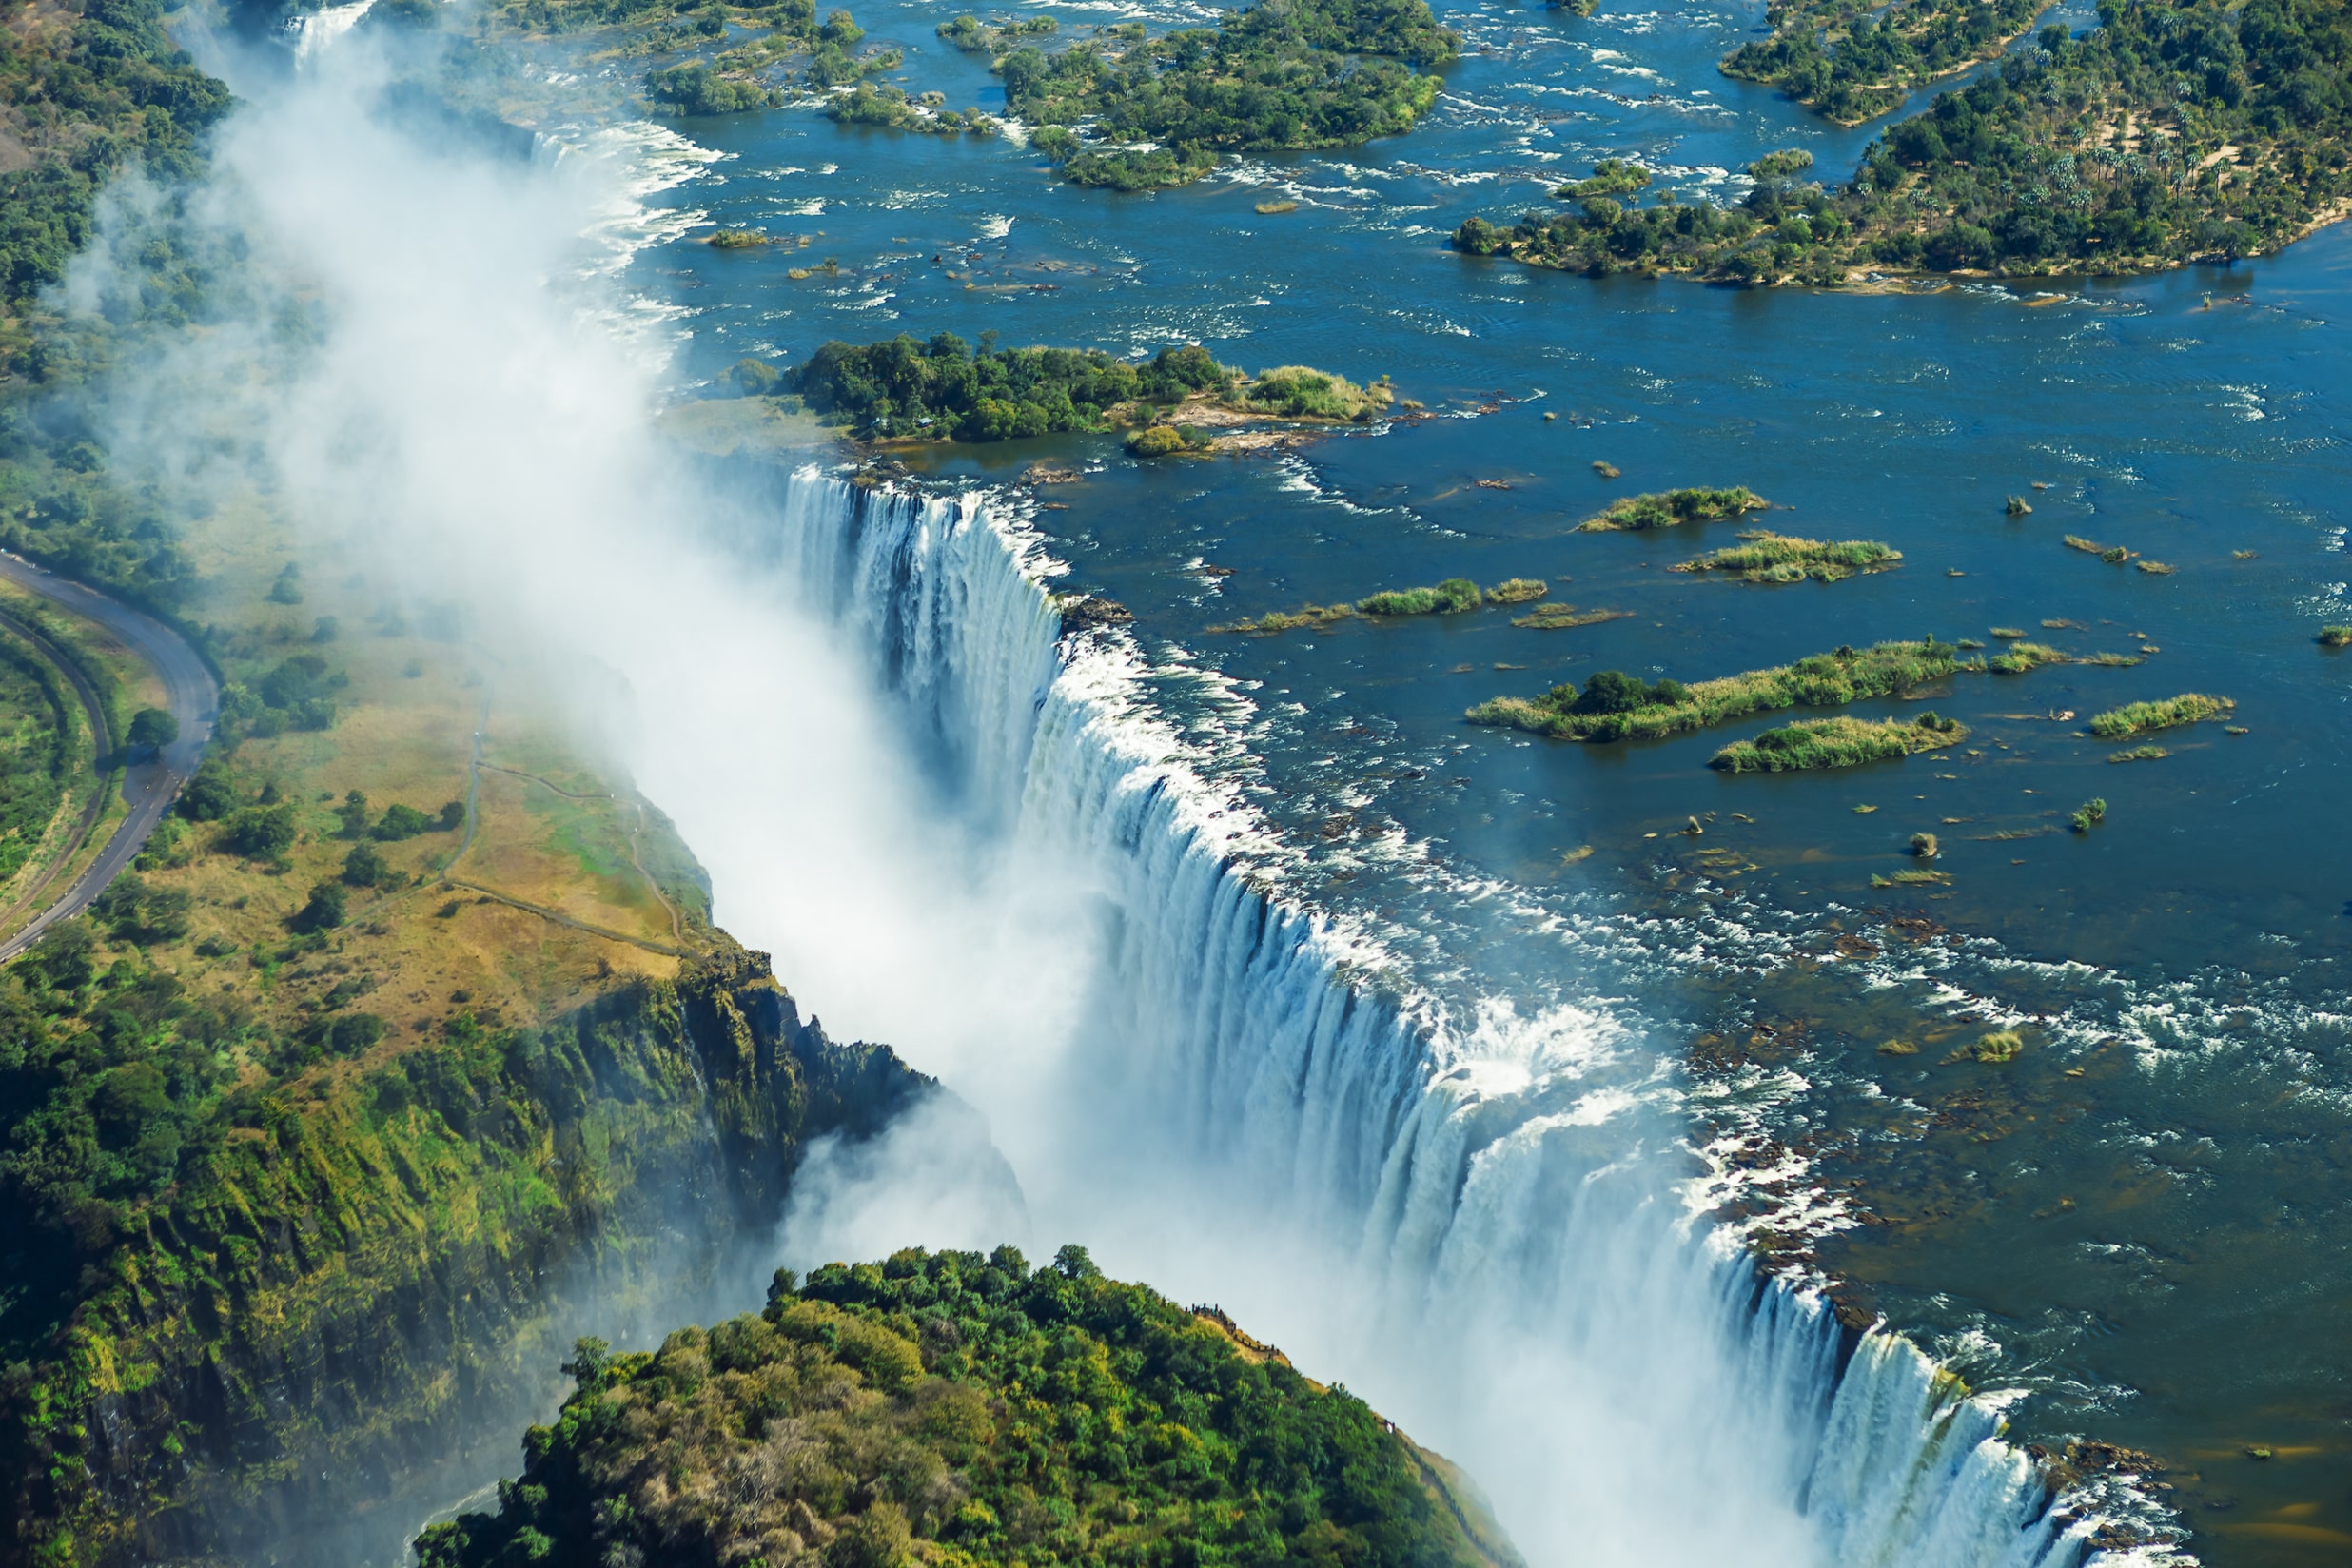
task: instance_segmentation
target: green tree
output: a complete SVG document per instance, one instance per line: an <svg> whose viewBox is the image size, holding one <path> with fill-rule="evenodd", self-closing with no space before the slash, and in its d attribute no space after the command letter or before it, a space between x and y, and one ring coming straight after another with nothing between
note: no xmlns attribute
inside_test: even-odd
<svg viewBox="0 0 2352 1568"><path fill-rule="evenodd" d="M127 738L132 749L158 749L175 742L179 735L179 726L175 715L165 710L147 707L135 713L128 726Z"/></svg>

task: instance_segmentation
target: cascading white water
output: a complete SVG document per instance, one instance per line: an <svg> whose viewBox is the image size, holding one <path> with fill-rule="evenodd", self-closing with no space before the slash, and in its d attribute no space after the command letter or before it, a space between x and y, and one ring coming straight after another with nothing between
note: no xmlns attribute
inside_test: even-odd
<svg viewBox="0 0 2352 1568"><path fill-rule="evenodd" d="M766 551L786 578L850 629L936 756L964 807L1010 843L1077 860L1105 913L1101 978L1079 1074L1120 1131L1084 1151L1089 1180L1155 1197L1210 1225L1221 1211L1289 1239L1299 1271L1325 1268L1325 1292L1362 1296L1327 1350L1355 1335L1351 1383L1480 1473L1533 1560L2061 1568L2083 1558L2090 1524L2059 1521L2029 1459L2001 1441L1997 1403L1968 1396L1898 1336L1847 1336L1816 1295L1759 1278L1736 1240L1691 1213L1689 1166L1663 1063L1610 1017L1564 1007L1526 1020L1501 1003L1460 1024L1410 985L1377 941L1269 891L1278 850L1240 800L1205 782L1144 697L1140 651L1116 632L1064 637L1042 541L978 496L927 497L840 482L806 468L785 481Z"/></svg>

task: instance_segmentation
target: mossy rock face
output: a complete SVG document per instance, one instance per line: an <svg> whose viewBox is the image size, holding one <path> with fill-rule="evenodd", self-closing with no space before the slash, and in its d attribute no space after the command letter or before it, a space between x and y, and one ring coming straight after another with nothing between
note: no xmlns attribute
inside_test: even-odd
<svg viewBox="0 0 2352 1568"><path fill-rule="evenodd" d="M760 955L710 932L676 980L637 980L538 1028L482 1032L413 1050L307 1094L290 1088L226 1107L208 1146L164 1196L128 1215L94 1264L104 1276L46 1343L29 1347L29 1397L10 1401L0 1435L15 1481L19 1539L55 1563L241 1560L347 1529L376 1510L394 1519L429 1504L414 1491L539 1398L570 1300L676 1299L745 1238L774 1226L802 1145L825 1133L870 1136L931 1086L883 1047L836 1046L799 1013Z"/></svg>
<svg viewBox="0 0 2352 1568"><path fill-rule="evenodd" d="M500 1486L501 1508L434 1527L417 1543L424 1568L482 1568L523 1560L568 1568L627 1562L1082 1563L1115 1568L1174 1562L1338 1562L1442 1568L1517 1568L1519 1559L1460 1472L1408 1441L1346 1391L1313 1382L1219 1312L1187 1310L1146 1288L1105 1279L1076 1246L1035 1270L1010 1246L990 1253L902 1251L881 1264L828 1264L800 1285L780 1273L765 1312L673 1333L658 1353L615 1356L583 1342L568 1366L578 1385L552 1426L530 1429L521 1480Z"/></svg>

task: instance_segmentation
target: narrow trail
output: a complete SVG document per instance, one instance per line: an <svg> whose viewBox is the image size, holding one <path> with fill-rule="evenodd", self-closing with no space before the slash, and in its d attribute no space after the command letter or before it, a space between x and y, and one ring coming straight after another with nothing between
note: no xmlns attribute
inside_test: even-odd
<svg viewBox="0 0 2352 1568"><path fill-rule="evenodd" d="M99 625L148 662L166 687L167 708L179 725L178 739L123 771L122 794L131 809L94 861L55 899L0 946L0 964L19 956L53 925L81 913L139 853L202 757L218 708L219 690L210 669L185 638L162 623L83 584L61 578L16 557L0 553L0 577ZM97 695L69 661L58 657L91 715L102 765L115 748ZM82 832L86 835L104 809L101 794ZM46 657L57 652L43 642Z"/></svg>
<svg viewBox="0 0 2352 1568"><path fill-rule="evenodd" d="M571 929L669 956L689 958L680 913L643 865L637 849L644 823L644 803L637 801L637 825L630 833L630 860L668 916L674 945L657 942L621 932L450 874L474 844L478 829L480 774L485 770L522 779L568 799L617 801L613 793L583 793L567 790L537 774L486 761L483 755L492 699L486 694L479 715L469 760L464 835L443 865L439 881L441 886L461 889Z"/></svg>

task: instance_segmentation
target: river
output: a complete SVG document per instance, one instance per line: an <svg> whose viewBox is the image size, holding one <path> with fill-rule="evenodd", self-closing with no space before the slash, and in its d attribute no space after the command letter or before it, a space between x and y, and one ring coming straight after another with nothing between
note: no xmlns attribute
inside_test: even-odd
<svg viewBox="0 0 2352 1568"><path fill-rule="evenodd" d="M642 140L663 167L618 256L677 398L699 395L740 356L794 362L822 341L946 331L1135 354L1198 341L1226 363L1388 376L1429 413L1272 454L1136 464L1104 436L935 451L897 491L867 496L816 470L765 479L732 546L749 579L818 613L885 688L952 841L939 901L991 911L1038 970L1036 1040L967 1022L917 974L895 995L842 966L843 922L796 913L776 871L851 829L780 811L755 828L692 796L719 755L671 731L641 770L713 866L719 913L843 1033L885 1034L991 1115L1045 1244L1082 1239L1110 1266L1224 1305L1471 1466L1534 1562L2019 1563L2103 1560L2322 1563L2352 1547L2352 1382L2341 1353L2352 1218L2335 1198L2352 1157L2351 856L2336 825L2352 661L2313 642L2347 605L2342 231L2262 262L2084 287L1970 283L1931 293L1754 291L1533 272L1443 248L1463 217L1508 215L1602 156L1638 157L1686 198L1736 196L1736 167L1787 145L1837 174L1864 142L1713 68L1759 20L1748 7L1628 13L1441 6L1468 50L1421 130L1341 156L1243 162L1187 189L1137 198L1061 186L1016 143L840 128L804 108L685 125ZM1664 742L1587 748L1464 725L1465 706L1612 668L1697 680L1898 636L1999 643L1993 629L2137 662L1957 676L1924 698L1972 730L1965 749L1830 775L1726 777L1705 760L1765 719ZM1590 536L1573 528L1616 495L1684 484L1750 485L1781 531L1891 543L1899 570L1774 589L1666 571L1739 525ZM1251 638L1212 630L1238 617L1456 577L1547 578L1553 600L1626 614L1570 632L1515 627L1504 611ZM905 48L904 86L991 108L984 67L931 36L951 7L865 4L868 41ZM2080 725L2100 709L2185 691L2232 698L2231 722L2170 733L2163 759L2117 763ZM2159 1455L2135 1490L2096 1476L2049 1514L2020 1447L2073 1438ZM788 1253L845 1239L968 1243L1003 1216L877 1202L870 1233L803 1214ZM1133 626L1060 650L1044 582L1116 598ZM1041 7L1075 27L1203 19L1191 8ZM1918 832L1939 834L1941 882L1888 886ZM727 254L699 243L718 225L809 241ZM2173 567L2150 573L2064 546L2070 534ZM1984 1395L1955 1407L1907 1340ZM2022 1036L2015 1061L1977 1061L1970 1045L1995 1029ZM1084 473L1029 493L1010 482L1040 461ZM1826 1287L1851 1319L1895 1330L1842 1345ZM840 1177L870 1200L897 1178L868 1167ZM2078 834L2065 818L2096 795L2107 820ZM1740 1232L1780 1271L1758 1286Z"/></svg>

